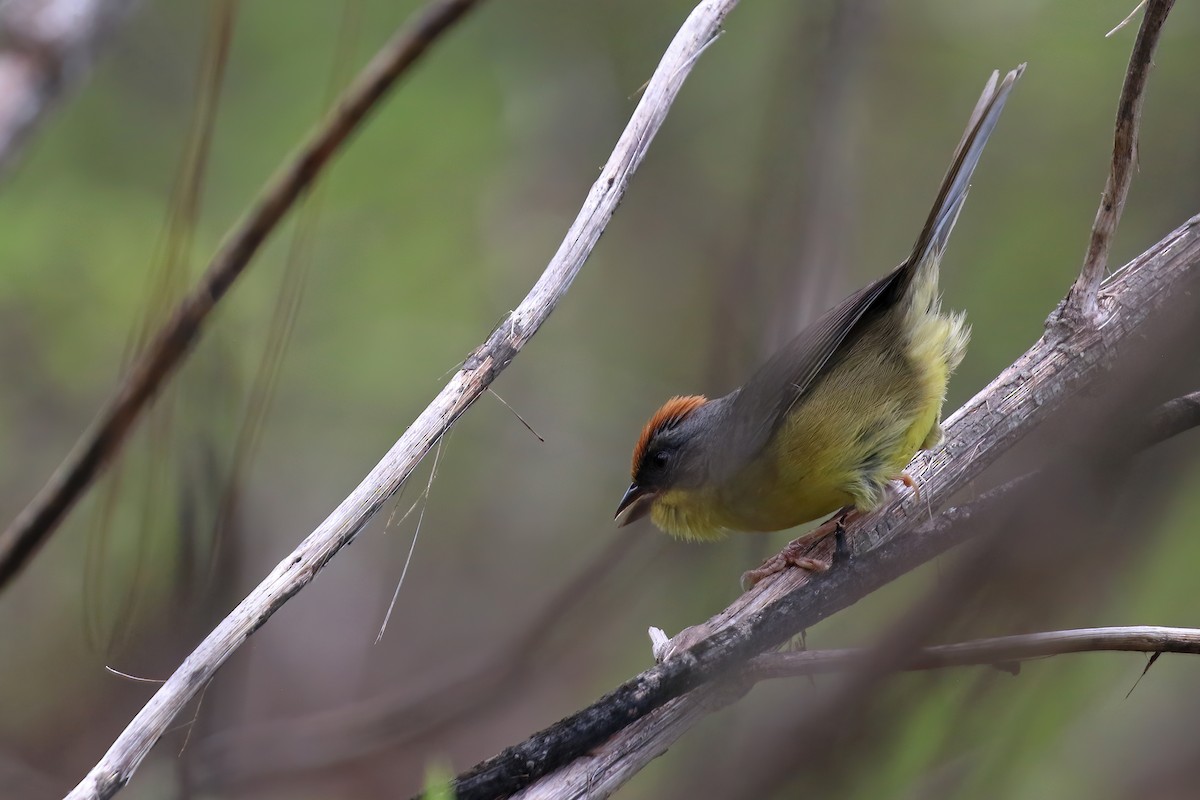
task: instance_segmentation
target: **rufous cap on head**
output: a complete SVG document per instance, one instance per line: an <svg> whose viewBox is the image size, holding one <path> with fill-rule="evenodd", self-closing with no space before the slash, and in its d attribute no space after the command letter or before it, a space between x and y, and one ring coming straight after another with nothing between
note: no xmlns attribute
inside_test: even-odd
<svg viewBox="0 0 1200 800"><path fill-rule="evenodd" d="M674 427L690 414L709 400L704 396L691 395L689 396L676 396L669 399L659 410L654 413L644 427L634 449L631 468L632 475L636 478L639 467L654 436L666 429Z"/></svg>

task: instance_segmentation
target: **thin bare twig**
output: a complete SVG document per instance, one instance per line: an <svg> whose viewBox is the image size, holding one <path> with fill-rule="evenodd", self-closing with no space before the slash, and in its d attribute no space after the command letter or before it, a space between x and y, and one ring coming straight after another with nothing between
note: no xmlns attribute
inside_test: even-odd
<svg viewBox="0 0 1200 800"><path fill-rule="evenodd" d="M1140 0L1133 10L1115 26L1111 30L1105 34L1105 38L1109 38L1124 29L1145 6L1148 0Z"/></svg>
<svg viewBox="0 0 1200 800"><path fill-rule="evenodd" d="M167 473L162 467L179 395L167 395L149 410L145 444L148 461L161 463L133 476L127 462L109 472L88 532L83 580L85 631L90 647L111 655L121 649L137 626L139 608L151 583L143 573L154 562L151 543L155 504L165 495L163 488ZM168 203L168 210L141 314L129 331L125 352L130 359L165 320L166 313L186 289L194 235L200 215L207 171L236 23L239 0L219 0L211 4L211 20L196 75L196 98L180 163ZM114 579L114 515L121 494L128 491L130 479L138 483L144 499L139 521L126 541L132 543L134 555L129 574L119 581L115 593L108 590L109 581ZM193 585L191 570L181 570L181 579L176 584L182 598ZM180 554L192 554L191 548L183 547ZM183 481L179 491L188 491ZM179 530L191 533L191 526Z"/></svg>
<svg viewBox="0 0 1200 800"><path fill-rule="evenodd" d="M227 235L195 288L185 297L131 365L112 396L44 486L0 536L0 590L9 583L53 531L120 447L145 407L191 349L206 319L271 233L393 85L452 25L481 0L439 0L422 11L381 49L347 89L333 111L264 188L247 213Z"/></svg>
<svg viewBox="0 0 1200 800"><path fill-rule="evenodd" d="M292 596L306 586L337 552L352 540L404 482L426 454L530 340L560 301L604 230L700 52L713 40L736 0L705 0L694 9L667 49L642 98L556 254L529 293L476 350L358 487L207 636L127 726L98 764L68 796L73 800L111 797L124 786L171 721L240 645Z"/></svg>
<svg viewBox="0 0 1200 800"><path fill-rule="evenodd" d="M6 175L19 156L32 133L68 91L80 82L89 71L99 49L126 17L133 4L132 0L9 0L0 3L0 177Z"/></svg>
<svg viewBox="0 0 1200 800"><path fill-rule="evenodd" d="M1153 56L1163 24L1175 0L1150 0L1134 45L1118 105L1111 166L1093 226L1084 262L1079 277L1070 292L1063 310L1063 319L1069 324L1094 324L1099 314L1098 293L1106 272L1112 239L1124 208L1136 163L1140 122L1146 84Z"/></svg>
<svg viewBox="0 0 1200 800"><path fill-rule="evenodd" d="M1156 410L1148 428L1144 433L1142 444L1148 446L1163 441L1200 424L1200 390L1177 398L1165 403Z"/></svg>

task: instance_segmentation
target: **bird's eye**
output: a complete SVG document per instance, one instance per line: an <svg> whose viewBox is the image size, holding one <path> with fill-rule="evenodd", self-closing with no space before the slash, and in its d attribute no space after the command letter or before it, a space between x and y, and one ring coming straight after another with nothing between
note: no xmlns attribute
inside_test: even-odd
<svg viewBox="0 0 1200 800"><path fill-rule="evenodd" d="M664 450L660 450L654 454L653 458L656 465L660 466L664 466L669 462L670 456L668 452Z"/></svg>

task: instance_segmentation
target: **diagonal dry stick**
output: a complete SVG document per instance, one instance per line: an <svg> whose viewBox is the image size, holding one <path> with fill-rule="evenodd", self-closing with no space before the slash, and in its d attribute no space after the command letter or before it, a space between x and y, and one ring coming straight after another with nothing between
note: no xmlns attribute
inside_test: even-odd
<svg viewBox="0 0 1200 800"><path fill-rule="evenodd" d="M378 464L338 508L259 584L208 636L159 689L69 797L73 800L111 797L124 786L171 721L208 682L231 654L292 596L306 586L341 548L350 542L404 482L425 455L530 340L562 298L613 215L631 179L699 55L718 36L722 22L738 0L705 0L696 7L669 45L630 120L554 257L526 297L475 351Z"/></svg>
<svg viewBox="0 0 1200 800"><path fill-rule="evenodd" d="M439 0L422 11L383 47L346 90L331 113L269 181L249 210L227 235L195 288L185 297L131 365L112 396L44 486L0 536L0 590L7 585L46 540L120 447L145 407L189 352L209 314L245 269L256 252L343 145L401 76L456 22L481 0Z"/></svg>
<svg viewBox="0 0 1200 800"><path fill-rule="evenodd" d="M1118 105L1113 148L1110 170L1095 219L1080 276L1069 294L1062 313L1065 322L1075 325L1093 323L1101 313L1097 303L1099 290L1106 272L1112 239L1122 214L1136 165L1141 114L1147 80L1160 32L1175 0L1150 0L1134 45Z"/></svg>

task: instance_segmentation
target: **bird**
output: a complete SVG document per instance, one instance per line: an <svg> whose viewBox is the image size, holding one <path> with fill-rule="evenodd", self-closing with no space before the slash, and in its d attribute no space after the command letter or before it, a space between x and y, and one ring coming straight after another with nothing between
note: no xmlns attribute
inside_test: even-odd
<svg viewBox="0 0 1200 800"><path fill-rule="evenodd" d="M964 356L970 332L962 312L943 312L938 285L939 264L968 192L970 180L1012 89L1027 65L1020 64L1002 79L993 71L972 113L925 222L908 257L888 273L841 301L776 352L740 387L716 400L700 395L672 396L644 425L633 452L630 485L620 501L614 518L620 527L648 515L655 526L680 539L711 541L734 531L769 532L790 528L834 512L841 552L842 522L852 515L870 513L884 504L897 480L920 492L904 470L916 452L936 446L942 438L941 413L949 378ZM749 585L791 565L820 570L829 567L804 556L816 535L829 535L825 524L743 578Z"/></svg>

